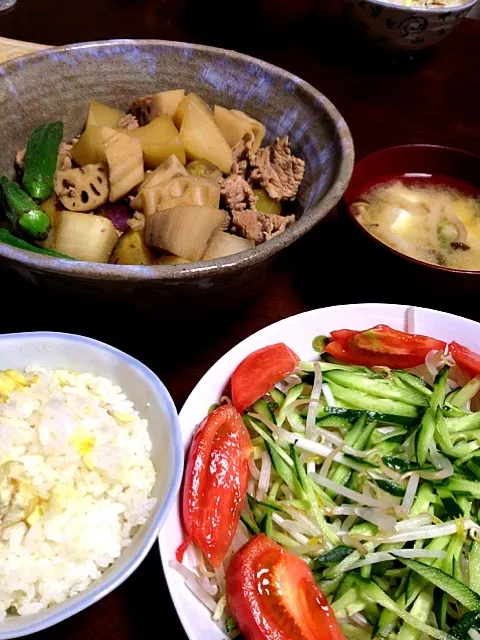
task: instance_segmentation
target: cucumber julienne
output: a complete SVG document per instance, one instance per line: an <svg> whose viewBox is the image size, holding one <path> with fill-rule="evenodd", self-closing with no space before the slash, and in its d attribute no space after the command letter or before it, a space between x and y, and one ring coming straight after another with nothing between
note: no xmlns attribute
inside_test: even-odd
<svg viewBox="0 0 480 640"><path fill-rule="evenodd" d="M241 516L246 536L262 532L305 560L332 606L346 640L452 640L461 638L468 640L470 629L480 629L480 542L480 521L480 412L470 411L469 402L480 389L480 377L460 388L449 379L450 367L444 367L434 379L425 380L411 371L370 369L326 360L320 354L319 365L300 363L298 384L283 380L243 414L251 436L257 473L253 474L248 489L249 497ZM321 387L321 394L311 411L311 389Z"/></svg>

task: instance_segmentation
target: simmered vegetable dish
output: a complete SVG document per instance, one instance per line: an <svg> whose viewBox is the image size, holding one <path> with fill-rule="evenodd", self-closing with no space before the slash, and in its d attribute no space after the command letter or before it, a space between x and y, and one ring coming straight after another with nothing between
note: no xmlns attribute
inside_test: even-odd
<svg viewBox="0 0 480 640"><path fill-rule="evenodd" d="M182 90L166 91L134 100L128 114L94 100L90 105L83 134L71 141L63 142L63 123L57 122L42 125L33 131L24 150L18 152L15 161L18 181L0 178L1 201L6 222L0 230L0 241L50 256L87 261L128 265L177 264L222 257L250 249L281 233L296 220L282 209L282 203L295 199L304 175L305 162L291 153L288 137L278 138L269 146L261 146L266 132L264 125L243 112L215 105L213 110L198 95Z"/></svg>

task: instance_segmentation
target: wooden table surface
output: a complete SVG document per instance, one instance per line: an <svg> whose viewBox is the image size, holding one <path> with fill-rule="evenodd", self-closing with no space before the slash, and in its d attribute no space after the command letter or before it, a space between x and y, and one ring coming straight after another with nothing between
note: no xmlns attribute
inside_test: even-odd
<svg viewBox="0 0 480 640"><path fill-rule="evenodd" d="M312 83L335 103L351 127L358 158L384 146L407 143L445 144L480 153L480 73L480 21L465 20L451 37L430 53L413 61L393 59L379 53L373 55L351 39L340 19L336 0L322 0L306 19L282 16L280 6L293 4L299 12L312 1L260 0L274 8L267 18L259 18L255 0L235 5L240 17L236 26L228 16L224 3L177 0L19 0L13 10L0 14L0 36L53 45L77 41L126 37L159 38L197 42L227 47L258 56L285 68ZM354 237L342 218L334 213L306 238L285 252L274 266L264 290L252 300L224 314L172 323L163 317L145 318L127 309L96 306L74 299L68 302L32 288L10 273L1 274L0 331L58 330L79 333L104 340L140 358L163 379L179 409L198 380L225 351L251 333L279 319L316 307L355 302L397 302L439 308L480 320L477 296L462 294L454 289L432 292L429 283L410 279L402 270L371 256L370 246ZM40 640L130 640L157 637L186 638L172 606L162 572L156 544L140 568L119 588L86 611L36 636Z"/></svg>

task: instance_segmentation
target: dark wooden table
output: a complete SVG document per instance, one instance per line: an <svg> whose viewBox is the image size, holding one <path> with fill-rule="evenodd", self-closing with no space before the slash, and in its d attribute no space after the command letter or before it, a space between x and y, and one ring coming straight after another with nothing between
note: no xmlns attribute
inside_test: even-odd
<svg viewBox="0 0 480 640"><path fill-rule="evenodd" d="M0 36L50 44L124 37L157 38L205 43L235 49L266 59L306 79L334 101L351 127L358 159L372 151L389 145L420 142L452 145L480 154L480 73L480 21L465 20L448 40L426 55L413 60L393 59L380 53L373 54L352 39L339 18L339 7L335 0L316 2L307 17L286 15L290 4L298 11L308 10L312 0L262 0L273 9L259 17L256 0L246 0L230 9L239 13L239 23L233 25L225 4L214 0L207 3L189 0L19 0L14 10L0 15ZM454 290L433 292L429 284L410 280L403 271L371 255L369 246L352 234L342 217L333 213L308 238L287 250L275 264L265 287L254 299L222 314L172 323L164 318L146 318L122 308L106 308L76 300L60 300L42 291L36 291L9 272L1 274L0 331L58 330L88 335L108 342L143 360L163 378L179 409L200 377L226 350L251 333L275 321L309 309L343 303L384 301L435 307L480 320L477 294L462 294ZM186 638L169 598L156 544L143 564L121 587L86 611L36 636L40 640L129 640L157 637Z"/></svg>

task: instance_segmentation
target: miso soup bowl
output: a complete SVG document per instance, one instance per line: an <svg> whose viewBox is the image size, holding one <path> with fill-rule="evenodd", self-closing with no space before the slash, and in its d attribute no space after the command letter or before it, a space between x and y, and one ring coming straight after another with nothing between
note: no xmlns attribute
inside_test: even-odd
<svg viewBox="0 0 480 640"><path fill-rule="evenodd" d="M380 0L343 0L344 14L349 23L371 43L376 46L388 50L398 52L414 52L426 49L435 45L449 35L463 19L478 1L472 0L457 6L435 6L431 8L424 8L394 4Z"/></svg>
<svg viewBox="0 0 480 640"><path fill-rule="evenodd" d="M89 103L93 98L126 110L134 98L173 88L181 88L198 93L209 103L242 109L266 124L268 144L278 136L290 135L293 152L306 161L306 174L295 204L297 221L282 234L250 250L220 259L179 265L129 266L80 262L47 257L0 244L0 264L13 268L34 284L45 285L59 295L73 293L78 296L124 304L129 307L162 313L189 314L200 310L211 311L222 307L235 305L258 290L265 279L267 268L277 255L316 226L338 202L348 185L354 162L353 142L346 122L327 97L298 77L260 60L232 51L194 44L149 40L112 40L70 45L41 51L0 65L0 110L2 114L0 173L12 177L15 153L24 146L31 131L40 124L56 120L64 121L65 140L78 134L84 126Z"/></svg>
<svg viewBox="0 0 480 640"><path fill-rule="evenodd" d="M465 182L480 191L480 157L467 151L443 146L420 144L413 144L387 148L368 155L356 163L351 180L339 207L341 212L350 220L354 235L358 239L360 252L367 248L371 263L377 265L386 273L394 274L396 278L411 285L412 290L419 289L429 294L437 294L443 297L455 297L461 294L480 290L480 269L475 271L464 271L424 262L401 253L374 237L359 221L353 210L352 204L363 196L371 187L386 182L393 177L408 174L439 175Z"/></svg>

